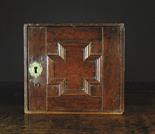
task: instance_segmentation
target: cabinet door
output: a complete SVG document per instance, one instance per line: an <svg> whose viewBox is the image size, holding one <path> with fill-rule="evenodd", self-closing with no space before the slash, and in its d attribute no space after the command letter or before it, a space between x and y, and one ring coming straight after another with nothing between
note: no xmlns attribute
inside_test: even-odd
<svg viewBox="0 0 155 134"><path fill-rule="evenodd" d="M118 25L114 26L42 26L28 25L25 27L26 31L26 39L25 46L26 44L27 55L25 55L27 63L28 64L26 69L25 78L27 75L27 82L25 85L26 89L25 91L26 97L25 102L25 106L29 112L63 112L61 113L67 112L100 113L122 113L123 111L123 57L122 59L123 53L122 49L123 41L123 28Z"/></svg>

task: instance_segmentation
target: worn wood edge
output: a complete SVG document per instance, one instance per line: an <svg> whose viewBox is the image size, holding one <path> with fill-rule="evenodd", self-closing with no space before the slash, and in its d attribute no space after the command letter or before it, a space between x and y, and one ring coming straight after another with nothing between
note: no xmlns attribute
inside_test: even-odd
<svg viewBox="0 0 155 134"><path fill-rule="evenodd" d="M28 25L26 24L24 24L23 27L24 43L24 108L25 114L28 110L28 106L27 103L28 105L27 98L27 29Z"/></svg>
<svg viewBox="0 0 155 134"><path fill-rule="evenodd" d="M51 115L49 114L54 115L54 114L57 115L66 115L64 114L69 115L67 114L76 115L82 115L80 114L85 115L123 115L124 113L124 111L116 112L54 112L40 111L25 111L25 114L40 114L47 115L45 114Z"/></svg>
<svg viewBox="0 0 155 134"><path fill-rule="evenodd" d="M120 27L121 31L120 29L121 33L121 35L120 35L122 39L120 39L121 43L121 55L122 63L122 67L121 71L122 70L121 75L122 79L121 77L122 81L121 79L122 84L121 82L122 85L120 91L121 91L120 96L120 101L122 105L120 105L120 109L122 109L124 113L125 109L125 25L121 25Z"/></svg>
<svg viewBox="0 0 155 134"><path fill-rule="evenodd" d="M123 32L123 43L122 41L123 45L123 50L122 48L123 54L122 53L123 57L123 62L122 60L123 64L123 74L122 72L123 78L123 82L122 86L123 98L122 97L123 101L123 108L122 108L124 112L125 110L125 69L126 71L125 66L125 25L122 26Z"/></svg>
<svg viewBox="0 0 155 134"><path fill-rule="evenodd" d="M107 23L88 23L90 24L86 23L26 23L23 25L28 26L35 26L35 27L39 26L37 27L42 26L47 26L45 27L50 26L69 26L73 27L80 26L119 26L123 27L124 25L124 23L120 22L121 23L116 22L112 23L105 22Z"/></svg>

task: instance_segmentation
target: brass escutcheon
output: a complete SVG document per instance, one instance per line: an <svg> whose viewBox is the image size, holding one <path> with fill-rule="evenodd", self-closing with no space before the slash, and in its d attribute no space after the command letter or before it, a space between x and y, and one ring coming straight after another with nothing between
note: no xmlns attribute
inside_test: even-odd
<svg viewBox="0 0 155 134"><path fill-rule="evenodd" d="M42 63L40 63L36 61L35 61L30 64L29 65L29 72L32 77L37 78L40 76L43 70L43 68L41 64Z"/></svg>

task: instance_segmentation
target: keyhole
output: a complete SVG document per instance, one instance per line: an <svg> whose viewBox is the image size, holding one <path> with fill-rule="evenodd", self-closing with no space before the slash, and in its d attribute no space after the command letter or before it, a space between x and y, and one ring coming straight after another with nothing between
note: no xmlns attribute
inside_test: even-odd
<svg viewBox="0 0 155 134"><path fill-rule="evenodd" d="M34 67L34 72L37 73L37 71L38 67Z"/></svg>

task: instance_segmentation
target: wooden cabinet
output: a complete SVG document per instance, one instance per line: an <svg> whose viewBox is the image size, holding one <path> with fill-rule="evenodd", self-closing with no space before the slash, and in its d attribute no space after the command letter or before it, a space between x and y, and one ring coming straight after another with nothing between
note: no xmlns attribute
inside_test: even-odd
<svg viewBox="0 0 155 134"><path fill-rule="evenodd" d="M101 24L24 24L24 62L25 72L24 76L25 86L24 92L25 100L25 113L42 113L67 114L65 113L74 114L122 114L124 110L124 39L124 25L119 23L105 23Z"/></svg>

